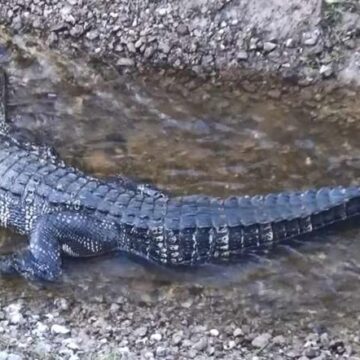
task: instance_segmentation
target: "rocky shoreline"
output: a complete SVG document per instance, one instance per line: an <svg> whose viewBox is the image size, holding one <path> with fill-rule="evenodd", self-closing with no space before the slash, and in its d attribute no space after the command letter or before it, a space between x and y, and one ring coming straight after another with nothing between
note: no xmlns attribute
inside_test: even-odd
<svg viewBox="0 0 360 360"><path fill-rule="evenodd" d="M359 339L355 329L337 333L317 322L324 314L308 313L304 310L301 325L296 321L291 313L286 314L277 307L271 308L262 307L260 312L245 302L245 297L240 295L240 288L227 293L243 301L234 302L219 289L204 288L200 286L186 288L173 285L160 286L156 292L142 292L141 296L132 299L121 295L115 297L89 294L85 297L69 298L61 298L61 292L55 294L50 290L47 301L36 299L36 295L24 285L25 291L15 300L2 293L0 316L0 360L42 359L92 359L96 360L125 359L244 359L248 360L277 359L319 360L336 359L360 359L355 355L359 350ZM43 289L41 293L48 292Z"/></svg>
<svg viewBox="0 0 360 360"><path fill-rule="evenodd" d="M39 0L3 1L0 8L0 22L14 33L36 33L41 35L51 47L74 54L82 50L100 59L108 59L116 65L120 71L143 71L150 68L167 68L190 71L200 75L221 76L227 80L240 78L246 71L276 74L303 87L323 79L337 79L344 83L360 84L360 4L355 0L343 2L330 0L284 1L273 0L265 2L241 0L194 1L180 0L176 2L168 0L154 1L145 0L130 2L123 0L109 1L101 0L88 3L83 0L51 1Z"/></svg>

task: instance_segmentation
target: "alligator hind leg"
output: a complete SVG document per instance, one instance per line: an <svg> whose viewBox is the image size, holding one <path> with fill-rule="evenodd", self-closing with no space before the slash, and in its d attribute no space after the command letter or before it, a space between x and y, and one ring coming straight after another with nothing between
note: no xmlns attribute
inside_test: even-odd
<svg viewBox="0 0 360 360"><path fill-rule="evenodd" d="M59 277L62 272L62 265L61 252L67 253L68 255L82 257L98 255L115 249L117 244L116 236L118 234L116 226L112 223L105 220L101 221L88 215L68 211L65 212L43 215L37 221L31 233L29 246L24 250L14 254L0 257L0 274L19 274L27 278L51 281Z"/></svg>

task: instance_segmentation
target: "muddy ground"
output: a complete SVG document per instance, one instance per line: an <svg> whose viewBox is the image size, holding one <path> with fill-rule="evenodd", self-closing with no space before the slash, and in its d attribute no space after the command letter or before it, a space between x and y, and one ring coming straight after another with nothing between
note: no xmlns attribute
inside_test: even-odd
<svg viewBox="0 0 360 360"><path fill-rule="evenodd" d="M162 0L158 1L140 0L130 2L126 0L93 0L89 2L82 0L53 1L37 0L0 0L0 22L16 33L37 33L52 47L74 54L85 51L101 59L108 59L115 63L121 71L138 70L158 68L186 69L198 74L223 75L227 81L242 78L248 70L274 73L303 86L308 85L321 79L335 78L347 83L360 84L360 5L358 0L308 0L304 1L260 0L253 1L243 0Z"/></svg>

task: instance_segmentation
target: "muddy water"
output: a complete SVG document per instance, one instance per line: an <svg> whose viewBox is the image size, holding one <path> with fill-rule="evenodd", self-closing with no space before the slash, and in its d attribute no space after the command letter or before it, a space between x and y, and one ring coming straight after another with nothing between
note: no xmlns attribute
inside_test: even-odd
<svg viewBox="0 0 360 360"><path fill-rule="evenodd" d="M335 89L330 85L315 89L294 89L285 84L243 82L234 90L221 88L183 76L163 76L159 73L140 78L121 75L109 65L83 58L69 61L58 54L44 51L36 44L14 37L0 53L0 60L8 70L10 81L10 115L21 132L37 141L53 145L68 162L100 176L107 176L119 173L154 184L174 194L202 193L221 196L242 193L250 194L326 185L358 183L360 173L360 99L352 89ZM183 296L195 286L204 289L221 289L223 296L254 306L270 306L286 314L294 314L294 310L321 313L324 319L340 318L345 321L358 315L360 268L360 233L355 229L343 228L338 232L314 236L311 242L298 248L280 248L265 258L246 263L227 266L210 266L180 273L137 262L122 255L84 261L66 261L64 277L60 283L33 293L33 286L21 280L1 280L2 291L47 297L55 292L65 296L96 296L100 293L157 300L173 286L180 287ZM24 242L10 233L2 231L3 252L22 246Z"/></svg>

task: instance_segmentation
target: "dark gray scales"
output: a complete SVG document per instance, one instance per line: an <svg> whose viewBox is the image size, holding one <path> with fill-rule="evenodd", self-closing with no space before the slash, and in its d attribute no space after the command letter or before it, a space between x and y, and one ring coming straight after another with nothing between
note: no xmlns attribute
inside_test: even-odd
<svg viewBox="0 0 360 360"><path fill-rule="evenodd" d="M172 197L147 184L139 184L127 178L119 176L109 179L100 179L89 176L78 170L65 164L51 147L23 143L14 138L6 117L6 92L5 75L0 78L0 225L29 237L29 246L20 252L0 257L0 272L4 274L20 274L26 277L48 280L54 280L61 274L63 254L79 257L95 256L112 251L121 250L163 265L195 265L216 261L230 261L249 251L261 251L280 242L303 235L358 215L360 211L360 191L358 187L347 188L339 187L299 192L287 192L262 196L236 196L225 199L202 196Z"/></svg>

